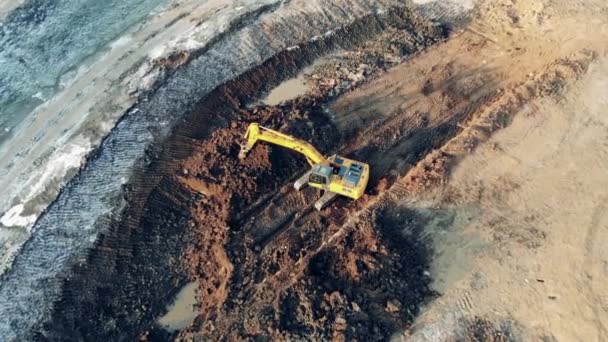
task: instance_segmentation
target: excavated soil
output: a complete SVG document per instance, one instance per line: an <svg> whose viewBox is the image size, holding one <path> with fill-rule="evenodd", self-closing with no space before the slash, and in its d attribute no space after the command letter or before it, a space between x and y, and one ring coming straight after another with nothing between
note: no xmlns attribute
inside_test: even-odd
<svg viewBox="0 0 608 342"><path fill-rule="evenodd" d="M157 340L381 340L412 335L411 326L423 307L441 295L432 288L431 261L434 251L433 240L424 228L431 219L404 204L404 198L420 195L448 183L451 169L497 131L508 127L514 115L536 99L558 98L567 84L584 75L599 53L576 45L560 51L544 49L542 39L508 50L509 54L498 54L495 40L473 29L455 32L421 18L405 7L364 19L335 33L282 53L210 94L164 144L149 152L148 165L137 180L128 185L128 216L114 219L116 229L104 238L65 284L65 294L51 327L46 327L43 338L71 334L82 339L95 338ZM256 122L309 141L326 155L337 153L370 163L372 175L366 196L355 202L341 198L319 213L312 206L319 195L313 188L296 193L291 183L309 167L302 157L284 149L258 144L244 161L238 158L239 144L249 122ZM198 317L183 332L169 333L153 323L188 279L198 282ZM493 322L484 316L460 321L460 341L509 341L517 338L518 330L510 323ZM305 95L272 107L256 102L280 82L293 77L314 62L305 75L311 90ZM532 57L543 59L535 63L521 63Z"/></svg>

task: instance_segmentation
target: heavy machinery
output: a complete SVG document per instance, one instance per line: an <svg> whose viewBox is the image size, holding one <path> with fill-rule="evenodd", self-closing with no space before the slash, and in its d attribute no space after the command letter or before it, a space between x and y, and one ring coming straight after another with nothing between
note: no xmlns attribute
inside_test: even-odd
<svg viewBox="0 0 608 342"><path fill-rule="evenodd" d="M243 159L259 140L290 149L304 155L312 168L297 180L294 185L296 190L300 190L308 185L325 191L320 199L314 205L317 210L321 210L337 196L342 195L357 200L363 195L369 179L369 168L368 164L356 161L336 155L326 158L314 147L309 143L271 129L263 127L256 123L251 123L244 136L245 142L241 147L239 158Z"/></svg>

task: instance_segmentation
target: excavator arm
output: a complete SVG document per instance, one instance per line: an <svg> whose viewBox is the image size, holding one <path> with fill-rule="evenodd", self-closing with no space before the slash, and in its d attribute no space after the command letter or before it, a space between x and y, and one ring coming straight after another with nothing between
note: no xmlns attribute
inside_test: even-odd
<svg viewBox="0 0 608 342"><path fill-rule="evenodd" d="M318 164L323 164L330 165L331 163L318 151L309 143L279 132L260 126L256 123L251 123L248 128L244 136L246 141L241 147L239 158L244 158L247 154L255 145L260 140L276 145L284 147L300 153L304 155L311 166Z"/></svg>

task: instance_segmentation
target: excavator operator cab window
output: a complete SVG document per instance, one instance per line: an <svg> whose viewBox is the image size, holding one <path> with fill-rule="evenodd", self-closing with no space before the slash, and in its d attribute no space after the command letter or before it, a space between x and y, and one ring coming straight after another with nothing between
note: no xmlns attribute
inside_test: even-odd
<svg viewBox="0 0 608 342"><path fill-rule="evenodd" d="M323 184L329 184L329 180L333 172L333 168L328 165L318 164L313 166L313 168L309 180L310 183Z"/></svg>
<svg viewBox="0 0 608 342"><path fill-rule="evenodd" d="M310 176L310 180L309 178L310 183L325 184L327 184L327 178L321 175L312 173Z"/></svg>

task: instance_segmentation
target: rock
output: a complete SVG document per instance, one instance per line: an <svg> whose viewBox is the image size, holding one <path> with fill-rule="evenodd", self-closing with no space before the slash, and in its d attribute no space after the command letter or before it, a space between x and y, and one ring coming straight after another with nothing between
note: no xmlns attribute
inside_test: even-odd
<svg viewBox="0 0 608 342"><path fill-rule="evenodd" d="M335 79L326 79L321 82L321 84L330 88L334 88L338 83L339 82Z"/></svg>
<svg viewBox="0 0 608 342"><path fill-rule="evenodd" d="M389 300L386 305L385 311L389 312L390 313L394 313L400 311L400 304L398 301L394 300Z"/></svg>
<svg viewBox="0 0 608 342"><path fill-rule="evenodd" d="M356 312L360 312L360 308L358 304L354 302L351 303L352 309L352 310Z"/></svg>
<svg viewBox="0 0 608 342"><path fill-rule="evenodd" d="M346 328L346 320L342 317L337 317L335 320L335 327L336 331L344 331Z"/></svg>
<svg viewBox="0 0 608 342"><path fill-rule="evenodd" d="M370 66L367 64L361 63L360 65L359 63L358 69L361 70L366 70L370 69Z"/></svg>
<svg viewBox="0 0 608 342"><path fill-rule="evenodd" d="M401 62L401 58L398 56L392 54L386 53L388 54L384 54L384 60L389 63L399 63Z"/></svg>

